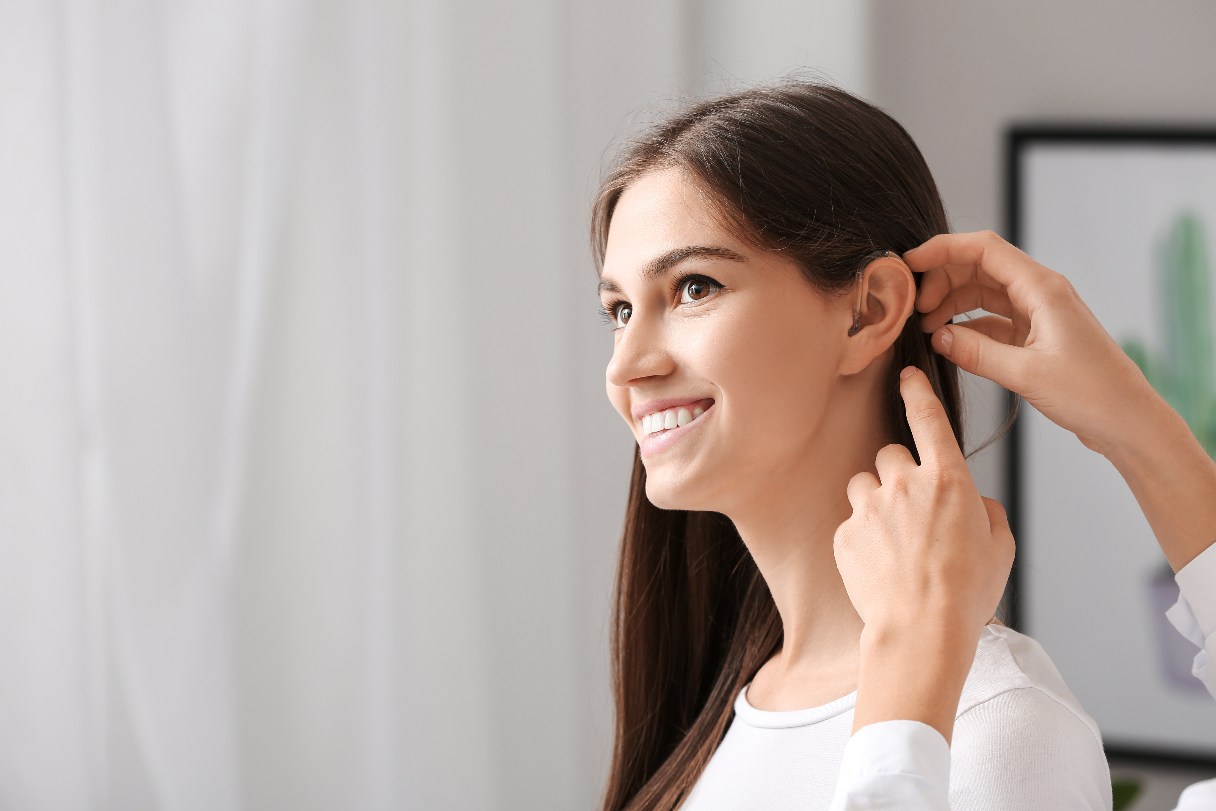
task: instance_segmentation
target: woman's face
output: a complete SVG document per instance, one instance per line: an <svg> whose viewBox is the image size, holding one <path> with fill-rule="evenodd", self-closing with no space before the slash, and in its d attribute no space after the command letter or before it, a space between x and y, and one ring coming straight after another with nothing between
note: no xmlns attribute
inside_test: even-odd
<svg viewBox="0 0 1216 811"><path fill-rule="evenodd" d="M606 372L607 396L639 440L650 502L661 508L730 512L732 506L779 484L817 475L828 455L824 421L840 379L838 364L853 314L850 296L831 301L816 292L790 259L742 244L718 225L687 174L678 168L649 171L625 188L611 220L602 276L601 301L611 311L614 351ZM659 410L666 422L643 425L642 416ZM701 415L682 425L700 407Z"/></svg>

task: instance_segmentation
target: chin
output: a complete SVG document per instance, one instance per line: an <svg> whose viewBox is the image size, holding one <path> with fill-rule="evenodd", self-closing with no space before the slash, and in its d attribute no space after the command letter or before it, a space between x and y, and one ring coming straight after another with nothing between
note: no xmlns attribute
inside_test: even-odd
<svg viewBox="0 0 1216 811"><path fill-rule="evenodd" d="M701 511L712 511L713 507L707 504L702 488L695 487L688 479L672 481L665 475L660 473L652 477L648 474L646 481L646 497L654 507L666 510Z"/></svg>

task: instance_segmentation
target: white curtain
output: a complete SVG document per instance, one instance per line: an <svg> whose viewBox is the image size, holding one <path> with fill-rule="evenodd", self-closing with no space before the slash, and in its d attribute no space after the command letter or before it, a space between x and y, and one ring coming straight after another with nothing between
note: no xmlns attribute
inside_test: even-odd
<svg viewBox="0 0 1216 811"><path fill-rule="evenodd" d="M632 445L602 390L611 337L598 321L585 235L589 197L607 146L688 84L698 58L686 40L693 11L678 0L626 3L260 0L0 0L0 809L394 809L593 808L603 783L611 731L607 676L607 605Z"/></svg>
<svg viewBox="0 0 1216 811"><path fill-rule="evenodd" d="M394 493L395 344L389 335L400 243L388 237L391 185L382 181L383 114L370 96L383 88L381 32L363 8L348 16L284 4L67 3L6 5L3 23L3 251L4 473L0 579L0 797L5 808L140 808L337 807L339 797L361 807L392 807L405 797L405 772L386 765L405 758L400 722L414 710L401 699L399 608L405 533Z"/></svg>

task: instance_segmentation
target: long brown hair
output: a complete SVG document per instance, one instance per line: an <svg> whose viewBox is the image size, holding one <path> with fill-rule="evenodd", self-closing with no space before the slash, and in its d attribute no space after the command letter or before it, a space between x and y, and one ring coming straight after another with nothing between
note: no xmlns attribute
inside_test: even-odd
<svg viewBox="0 0 1216 811"><path fill-rule="evenodd" d="M949 229L940 194L920 152L904 128L882 110L830 84L790 79L694 104L628 144L600 185L592 210L591 239L597 274L601 274L612 213L625 187L645 172L677 165L689 173L724 226L745 243L794 258L812 287L826 295L844 295L854 288L856 271L867 255L880 248L904 252ZM645 495L645 470L636 447L616 581L611 632L615 728L612 762L602 808L606 811L663 811L676 808L697 780L727 730L738 693L782 644L782 624L767 585L730 520L721 513L659 509ZM911 363L926 371L961 446L964 441L958 367L932 350L914 315L894 345L894 359L886 374L885 413L894 436L919 460L898 391L897 372Z"/></svg>

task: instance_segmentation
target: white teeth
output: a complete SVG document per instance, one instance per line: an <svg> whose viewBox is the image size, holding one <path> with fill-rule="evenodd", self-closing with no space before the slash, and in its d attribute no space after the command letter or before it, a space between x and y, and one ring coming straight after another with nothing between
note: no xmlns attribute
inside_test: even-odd
<svg viewBox="0 0 1216 811"><path fill-rule="evenodd" d="M642 429L644 434L649 435L665 430L669 430L686 425L702 415L706 409L698 406L691 410L687 407L680 407L661 412L645 415L642 419Z"/></svg>

